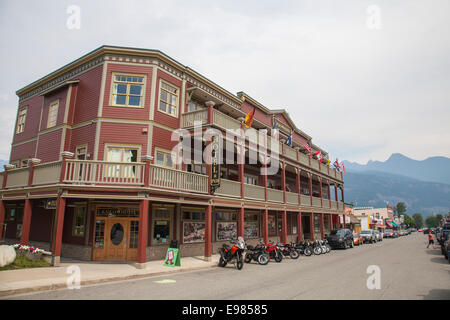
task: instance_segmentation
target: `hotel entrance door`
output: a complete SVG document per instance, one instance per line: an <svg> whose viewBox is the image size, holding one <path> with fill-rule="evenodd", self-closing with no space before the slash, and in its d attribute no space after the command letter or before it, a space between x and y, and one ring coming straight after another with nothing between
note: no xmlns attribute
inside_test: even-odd
<svg viewBox="0 0 450 320"><path fill-rule="evenodd" d="M126 260L127 237L128 223L127 219L122 219L107 219L106 234L106 260Z"/></svg>

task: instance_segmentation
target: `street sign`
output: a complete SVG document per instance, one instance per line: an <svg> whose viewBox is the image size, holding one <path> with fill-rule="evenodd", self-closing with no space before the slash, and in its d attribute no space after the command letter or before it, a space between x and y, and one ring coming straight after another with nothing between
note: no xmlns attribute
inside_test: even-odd
<svg viewBox="0 0 450 320"><path fill-rule="evenodd" d="M174 267L175 266L181 266L181 263L179 253L179 249L175 248L168 248L165 259L164 266Z"/></svg>

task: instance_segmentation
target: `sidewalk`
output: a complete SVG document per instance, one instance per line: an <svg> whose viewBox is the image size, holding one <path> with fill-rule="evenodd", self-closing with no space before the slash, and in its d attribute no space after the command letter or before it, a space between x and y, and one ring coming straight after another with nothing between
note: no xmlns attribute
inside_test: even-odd
<svg viewBox="0 0 450 320"><path fill-rule="evenodd" d="M163 266L164 260L146 262L145 269L138 269L131 263L101 263L62 259L60 267L35 268L3 271L0 271L0 297L46 290L53 290L67 287L66 281L72 275L67 273L67 266L76 265L80 268L81 274L80 286L115 281L133 279L198 270L216 267L220 256L216 254L212 256L211 261L205 261L203 256L193 257L185 257L181 258L181 267L171 267Z"/></svg>

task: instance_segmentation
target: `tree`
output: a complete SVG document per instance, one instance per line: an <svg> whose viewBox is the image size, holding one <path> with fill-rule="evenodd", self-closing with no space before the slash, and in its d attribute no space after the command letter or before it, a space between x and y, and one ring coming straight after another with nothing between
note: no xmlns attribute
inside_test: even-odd
<svg viewBox="0 0 450 320"><path fill-rule="evenodd" d="M428 216L425 221L426 226L430 228L436 228L438 226L438 222L435 216Z"/></svg>
<svg viewBox="0 0 450 320"><path fill-rule="evenodd" d="M404 202L398 202L394 208L394 211L397 216L400 217L400 215L401 215L406 212L407 208Z"/></svg>
<svg viewBox="0 0 450 320"><path fill-rule="evenodd" d="M423 217L421 213L417 213L413 214L412 218L414 219L416 227L418 228L422 228L424 224Z"/></svg>
<svg viewBox="0 0 450 320"><path fill-rule="evenodd" d="M406 224L407 228L411 228L415 226L416 225L415 220L410 217L409 215L405 214L404 215L404 223Z"/></svg>
<svg viewBox="0 0 450 320"><path fill-rule="evenodd" d="M444 217L440 214L436 214L436 219L439 226L441 222L443 218Z"/></svg>

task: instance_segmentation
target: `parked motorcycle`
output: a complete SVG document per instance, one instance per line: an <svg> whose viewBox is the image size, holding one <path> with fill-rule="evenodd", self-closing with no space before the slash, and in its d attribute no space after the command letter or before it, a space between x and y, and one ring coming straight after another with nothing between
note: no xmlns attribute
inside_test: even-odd
<svg viewBox="0 0 450 320"><path fill-rule="evenodd" d="M296 259L299 258L300 254L298 250L295 249L295 244L291 243L292 244L280 245L282 244L277 244L277 245L279 248L282 255L286 257L288 256L292 259Z"/></svg>
<svg viewBox="0 0 450 320"><path fill-rule="evenodd" d="M257 245L253 247L254 246L247 246L247 248L244 261L247 263L249 263L253 260L258 262L258 264L263 265L269 264L268 263L270 259L269 254L265 252L265 245L261 242Z"/></svg>
<svg viewBox="0 0 450 320"><path fill-rule="evenodd" d="M311 256L312 254L313 249L309 242L310 241L306 241L304 239L301 243L296 245L295 248L295 249L299 251L299 253L304 255L307 256Z"/></svg>
<svg viewBox="0 0 450 320"><path fill-rule="evenodd" d="M317 241L319 240L314 240L314 241L312 245L313 249L313 253L317 255L319 255L323 253L324 253L326 252L322 252L322 248L319 242Z"/></svg>
<svg viewBox="0 0 450 320"><path fill-rule="evenodd" d="M322 240L322 242L326 249L326 253L329 253L331 250L331 246L329 244L327 239L323 239L325 240Z"/></svg>
<svg viewBox="0 0 450 320"><path fill-rule="evenodd" d="M270 258L270 259L274 259L277 262L281 262L283 257L282 253L280 252L280 248L275 244L271 242L268 243L270 244L266 244L265 249L265 250L268 254Z"/></svg>
<svg viewBox="0 0 450 320"><path fill-rule="evenodd" d="M238 237L238 241L236 243L232 243L232 247L226 244L223 244L222 248L219 249L220 256L218 266L221 267L225 267L229 263L235 263L236 269L241 270L244 262L243 259L243 253L245 249L245 242L242 237Z"/></svg>

